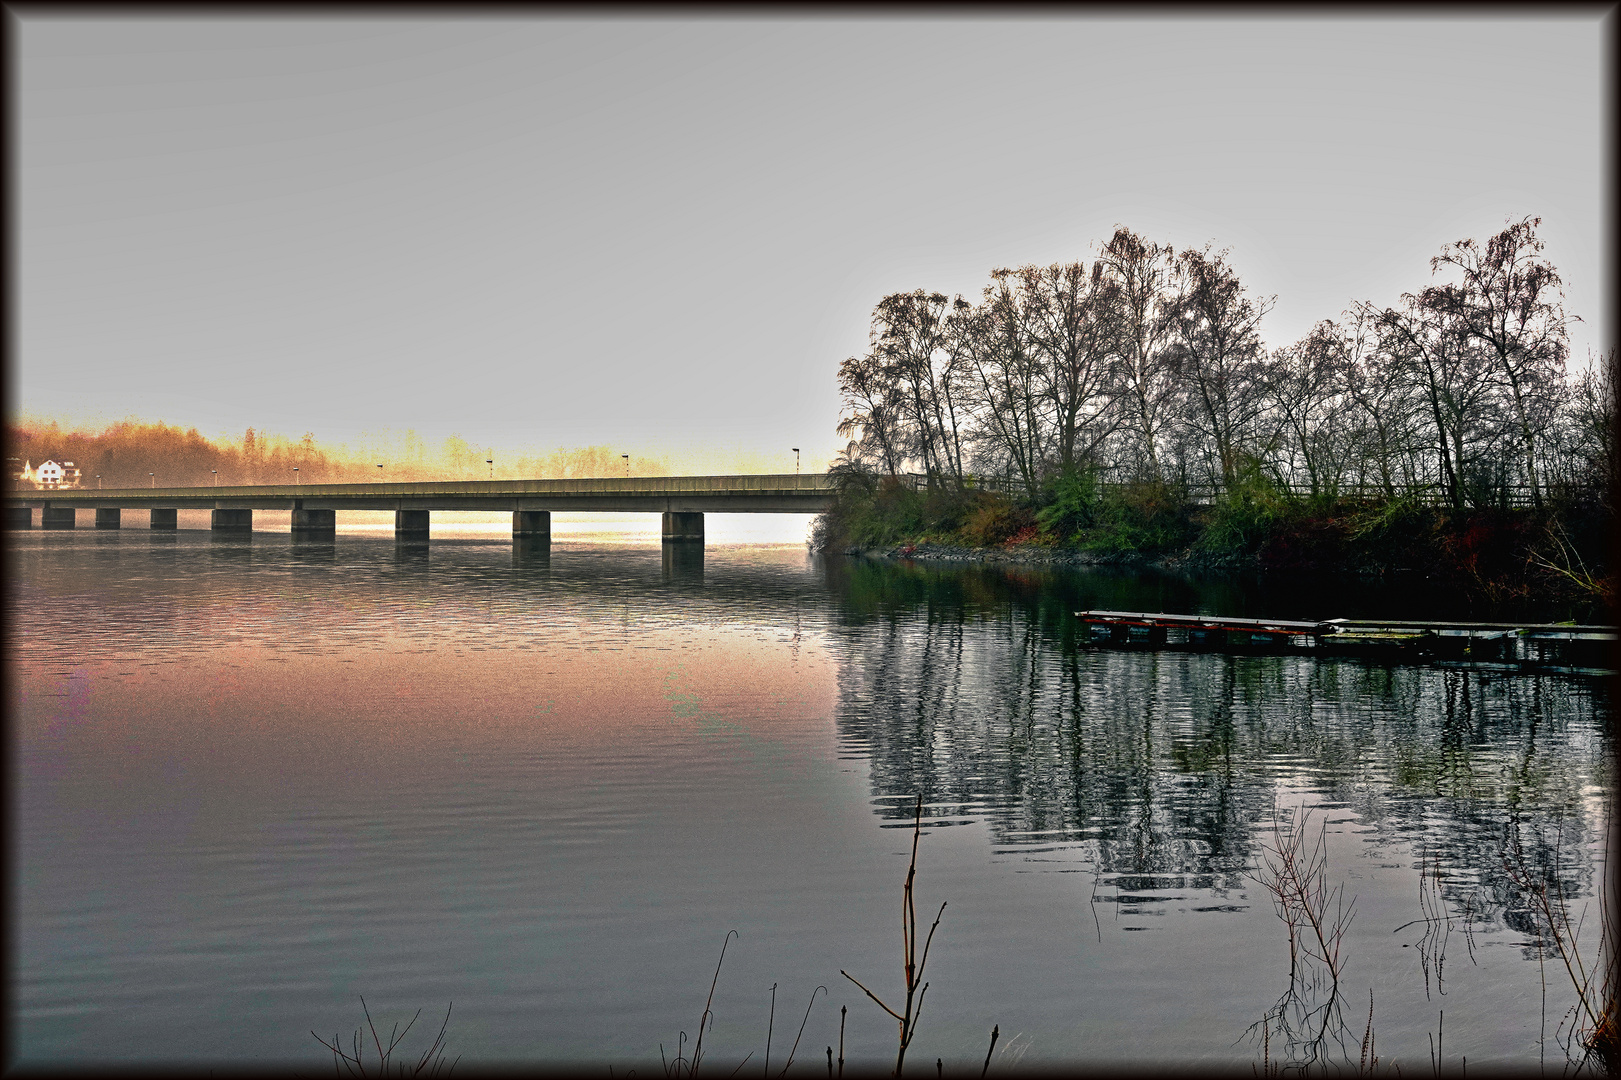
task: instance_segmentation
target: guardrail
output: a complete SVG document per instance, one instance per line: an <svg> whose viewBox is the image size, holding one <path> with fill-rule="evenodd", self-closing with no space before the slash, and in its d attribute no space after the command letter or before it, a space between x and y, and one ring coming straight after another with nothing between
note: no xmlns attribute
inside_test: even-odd
<svg viewBox="0 0 1621 1080"><path fill-rule="evenodd" d="M1530 485L1502 485L1487 491L1478 490L1466 492L1465 501L1470 507L1488 507L1529 508L1536 504ZM1317 493L1359 501L1382 502L1392 497L1384 486L1371 484L1320 486ZM1024 481L1004 476L968 476L964 481L966 487L1017 496L1026 494ZM1219 486L1206 483L1182 484L1172 481L1166 486L1183 494L1189 504L1200 506L1214 505L1223 490ZM1398 487L1394 495L1423 505L1444 506L1451 502L1441 485L1423 485L1416 487ZM925 474L907 473L889 477L917 491L928 490L932 478ZM1277 485L1294 498L1311 498L1314 494L1311 485L1303 483ZM1097 481L1096 486L1101 491L1128 489L1134 484L1128 481ZM954 478L937 476L932 479L935 486L952 484ZM1547 498L1551 488L1543 487L1543 497Z"/></svg>

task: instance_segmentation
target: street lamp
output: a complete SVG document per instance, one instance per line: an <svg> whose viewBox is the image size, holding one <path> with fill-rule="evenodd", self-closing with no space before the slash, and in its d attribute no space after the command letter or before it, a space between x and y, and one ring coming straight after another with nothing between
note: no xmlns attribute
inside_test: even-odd
<svg viewBox="0 0 1621 1080"><path fill-rule="evenodd" d="M630 478L630 462L628 454L623 454L621 455L625 462L626 473L626 477Z"/></svg>
<svg viewBox="0 0 1621 1080"><path fill-rule="evenodd" d="M800 474L800 448L792 448L796 456L796 475Z"/></svg>
<svg viewBox="0 0 1621 1080"><path fill-rule="evenodd" d="M101 474L95 474L98 481L98 489L103 488L102 478Z"/></svg>
<svg viewBox="0 0 1621 1080"><path fill-rule="evenodd" d="M379 473L380 481L383 475L382 471L384 466L379 462L376 467L380 470Z"/></svg>
<svg viewBox="0 0 1621 1080"><path fill-rule="evenodd" d="M212 469L211 472L213 475L215 485L218 487L217 469Z"/></svg>
<svg viewBox="0 0 1621 1080"><path fill-rule="evenodd" d="M487 464L490 468L489 474L489 478L493 481L493 458L486 458Z"/></svg>
<svg viewBox="0 0 1621 1080"><path fill-rule="evenodd" d="M151 477L151 488L155 489L155 472L149 472L149 477Z"/></svg>
<svg viewBox="0 0 1621 1080"><path fill-rule="evenodd" d="M295 467L291 468L295 475L294 480L296 488L298 485L298 478L297 474L299 471L299 467Z"/></svg>

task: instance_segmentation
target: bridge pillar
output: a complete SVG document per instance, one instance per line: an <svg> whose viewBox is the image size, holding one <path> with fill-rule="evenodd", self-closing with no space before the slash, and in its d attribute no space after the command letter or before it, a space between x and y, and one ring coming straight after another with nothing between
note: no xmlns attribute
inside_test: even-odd
<svg viewBox="0 0 1621 1080"><path fill-rule="evenodd" d="M95 512L95 526L99 529L117 529L121 527L121 508L97 508Z"/></svg>
<svg viewBox="0 0 1621 1080"><path fill-rule="evenodd" d="M397 538L408 538L425 540L429 537L430 525L429 510L396 510L395 519L395 533Z"/></svg>
<svg viewBox="0 0 1621 1080"><path fill-rule="evenodd" d="M216 532L252 532L252 511L248 509L216 509L211 511L211 529Z"/></svg>
<svg viewBox="0 0 1621 1080"><path fill-rule="evenodd" d="M543 537L549 539L551 532L550 525L551 511L513 511L513 537L539 538Z"/></svg>
<svg viewBox="0 0 1621 1080"><path fill-rule="evenodd" d="M704 515L700 512L664 512L662 518L662 541L667 542L695 542L701 544L704 540Z"/></svg>
<svg viewBox="0 0 1621 1080"><path fill-rule="evenodd" d="M7 507L6 528L11 529L32 529L32 507L22 506L24 507Z"/></svg>
<svg viewBox="0 0 1621 1080"><path fill-rule="evenodd" d="M45 529L71 529L75 527L76 521L76 513L74 507L55 507L47 506L42 509L41 522L41 527Z"/></svg>
<svg viewBox="0 0 1621 1080"><path fill-rule="evenodd" d="M151 509L150 514L150 528L157 530L177 530L177 509Z"/></svg>
<svg viewBox="0 0 1621 1080"><path fill-rule="evenodd" d="M301 535L335 535L335 511L331 509L308 509L296 508L291 511L291 529L293 533Z"/></svg>

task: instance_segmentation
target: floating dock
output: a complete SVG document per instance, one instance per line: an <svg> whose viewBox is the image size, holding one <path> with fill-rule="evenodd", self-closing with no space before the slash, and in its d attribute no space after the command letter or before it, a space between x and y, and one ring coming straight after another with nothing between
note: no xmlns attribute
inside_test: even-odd
<svg viewBox="0 0 1621 1080"><path fill-rule="evenodd" d="M1588 625L1331 619L1318 621L1286 620L1089 610L1076 612L1090 646L1254 654L1297 654L1362 656L1399 662L1456 663L1520 670L1614 673L1617 669L1617 627Z"/></svg>

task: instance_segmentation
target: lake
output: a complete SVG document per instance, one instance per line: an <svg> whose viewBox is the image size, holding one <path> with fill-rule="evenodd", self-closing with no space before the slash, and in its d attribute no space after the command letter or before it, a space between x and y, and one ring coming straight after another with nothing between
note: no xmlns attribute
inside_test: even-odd
<svg viewBox="0 0 1621 1080"><path fill-rule="evenodd" d="M132 530L8 533L9 689L14 742L12 1032L17 1061L332 1065L310 1030L349 1039L368 1008L381 1027L423 1011L405 1049L424 1049L453 1001L445 1044L464 1064L586 1063L649 1075L689 1046L715 981L705 1071L731 1074L739 1062L780 1070L803 1023L792 1072L825 1076L829 1045L854 1064L892 1065L898 1029L840 970L900 1007L902 902L918 794L923 796L915 891L921 939L943 902L908 1071L979 1072L997 1025L991 1074L1072 1062L1228 1065L1358 1056L1372 1002L1378 1056L1417 1076L1440 1034L1445 1063L1563 1065L1576 995L1534 909L1537 881L1563 892L1589 958L1596 952L1613 739L1611 687L1595 677L1329 659L1087 649L1072 613L1090 608L1299 617L1448 614L1413 589L1303 587L1115 571L819 559L804 549L803 523L710 515L706 551L661 549L656 516L556 515L550 548L517 547L496 515L436 515L431 545L399 547L381 519L341 517L335 542ZM1338 997L1319 981L1290 996L1290 932L1271 891L1279 843L1299 824L1305 845L1296 864L1342 917Z"/></svg>

